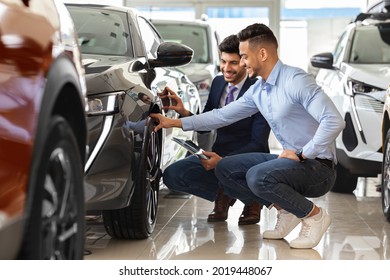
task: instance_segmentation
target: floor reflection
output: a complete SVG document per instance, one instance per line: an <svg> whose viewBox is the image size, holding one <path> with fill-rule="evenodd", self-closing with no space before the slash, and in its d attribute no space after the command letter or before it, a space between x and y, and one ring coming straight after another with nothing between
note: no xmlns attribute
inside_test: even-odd
<svg viewBox="0 0 390 280"><path fill-rule="evenodd" d="M320 199L314 199L315 203L327 209L333 219L330 227L321 242L314 249L291 249L288 242L296 238L300 230L299 226L295 229L283 240L262 240L262 231L274 227L276 216L276 210L262 209L261 220L257 225L238 226L237 222L243 206L239 201L229 210L229 217L226 222L212 223L207 223L207 216L214 204L190 195L171 195L165 187L160 190L160 202L158 218L155 230L150 238L143 240L116 240L107 235L101 220L99 216L87 217L86 248L85 259L127 259L150 260L224 260L343 260L385 260L390 258L389 253L390 245L388 241L390 226L386 221L382 213L380 195L378 191L379 178L359 179L357 189L353 195L330 193Z"/></svg>

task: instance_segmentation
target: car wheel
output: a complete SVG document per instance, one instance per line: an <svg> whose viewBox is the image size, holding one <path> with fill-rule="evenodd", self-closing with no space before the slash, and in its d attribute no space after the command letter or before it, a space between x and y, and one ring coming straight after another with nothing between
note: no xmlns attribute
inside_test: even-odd
<svg viewBox="0 0 390 280"><path fill-rule="evenodd" d="M107 210L103 211L103 219L106 230L108 234L115 238L136 239L144 239L150 236L154 229L157 217L158 203L158 195L161 176L160 161L161 163L161 142L159 134L153 130L155 126L150 118L145 126L143 143L140 157L135 189L129 206L121 209Z"/></svg>
<svg viewBox="0 0 390 280"><path fill-rule="evenodd" d="M24 259L82 259L84 248L84 203L83 166L74 134L65 119L59 116L53 116L47 129L47 137L43 142L43 153L36 156L32 166L37 168L36 180L30 186L34 189L30 216L26 226L25 236L20 253L19 258Z"/></svg>
<svg viewBox="0 0 390 280"><path fill-rule="evenodd" d="M388 222L390 222L390 129L387 133L386 138L384 144L384 148L382 166L382 175L381 190L382 206L383 212Z"/></svg>
<svg viewBox="0 0 390 280"><path fill-rule="evenodd" d="M343 193L347 193L352 194L355 189L357 184L358 176L355 175L351 173L339 163L336 168L337 176L336 175L336 180L331 190L332 192Z"/></svg>

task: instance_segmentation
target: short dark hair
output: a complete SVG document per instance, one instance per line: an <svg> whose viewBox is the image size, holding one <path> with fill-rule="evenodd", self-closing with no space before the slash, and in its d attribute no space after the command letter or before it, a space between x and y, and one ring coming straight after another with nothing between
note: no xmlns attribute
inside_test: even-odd
<svg viewBox="0 0 390 280"><path fill-rule="evenodd" d="M277 47L278 47L278 43L276 38L274 34L271 29L267 26L263 24L259 23L255 23L246 27L246 28L240 31L237 36L238 36L240 42L247 41L251 44L252 43L268 43L273 44Z"/></svg>
<svg viewBox="0 0 390 280"><path fill-rule="evenodd" d="M237 36L238 35L229 35L231 36L227 36L219 45L219 50L221 54L223 52L228 53L234 53L239 55L239 40Z"/></svg>

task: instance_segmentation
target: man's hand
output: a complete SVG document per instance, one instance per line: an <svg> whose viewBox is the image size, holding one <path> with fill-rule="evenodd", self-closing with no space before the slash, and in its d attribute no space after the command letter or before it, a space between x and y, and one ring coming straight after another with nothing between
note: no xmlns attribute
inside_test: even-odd
<svg viewBox="0 0 390 280"><path fill-rule="evenodd" d="M172 90L168 87L165 87L165 88L159 95L161 99L163 104L163 108L165 111L169 110L173 110L177 112L181 116L189 116L190 112L184 108L184 106L180 97Z"/></svg>
<svg viewBox="0 0 390 280"><path fill-rule="evenodd" d="M300 161L300 160L296 154L294 150L283 150L281 154L277 157L280 158L288 158L292 160L299 161Z"/></svg>
<svg viewBox="0 0 390 280"><path fill-rule="evenodd" d="M203 151L203 155L204 154L210 158L208 159L201 159L202 166L208 171L214 169L219 161L223 158L214 152Z"/></svg>
<svg viewBox="0 0 390 280"><path fill-rule="evenodd" d="M163 128L167 128L176 127L181 128L182 126L181 120L179 119L173 119L166 117L161 114L157 113L151 113L150 116L151 117L159 123L155 128L154 130L156 133L159 129Z"/></svg>

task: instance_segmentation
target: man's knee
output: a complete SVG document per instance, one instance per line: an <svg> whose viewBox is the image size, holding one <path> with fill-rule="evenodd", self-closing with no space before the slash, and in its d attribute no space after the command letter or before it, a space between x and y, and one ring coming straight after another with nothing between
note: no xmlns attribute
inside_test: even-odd
<svg viewBox="0 0 390 280"><path fill-rule="evenodd" d="M229 172L231 164L231 162L230 157L223 157L218 163L214 170L215 176L217 176L217 178L224 177L226 177L225 173Z"/></svg>
<svg viewBox="0 0 390 280"><path fill-rule="evenodd" d="M248 186L252 191L254 190L258 190L264 189L271 188L278 183L277 179L272 175L272 171L270 172L269 172L262 170L261 171L256 168L251 168L247 171L246 176L246 181L248 185Z"/></svg>
<svg viewBox="0 0 390 280"><path fill-rule="evenodd" d="M229 158L222 158L218 163L215 168L214 171L215 175L219 180L224 177L227 177L225 176L229 160L227 159Z"/></svg>
<svg viewBox="0 0 390 280"><path fill-rule="evenodd" d="M174 168L174 164L172 164L165 169L163 175L163 181L164 185L171 189L175 189L175 187L177 184L178 177L178 173L175 167Z"/></svg>

